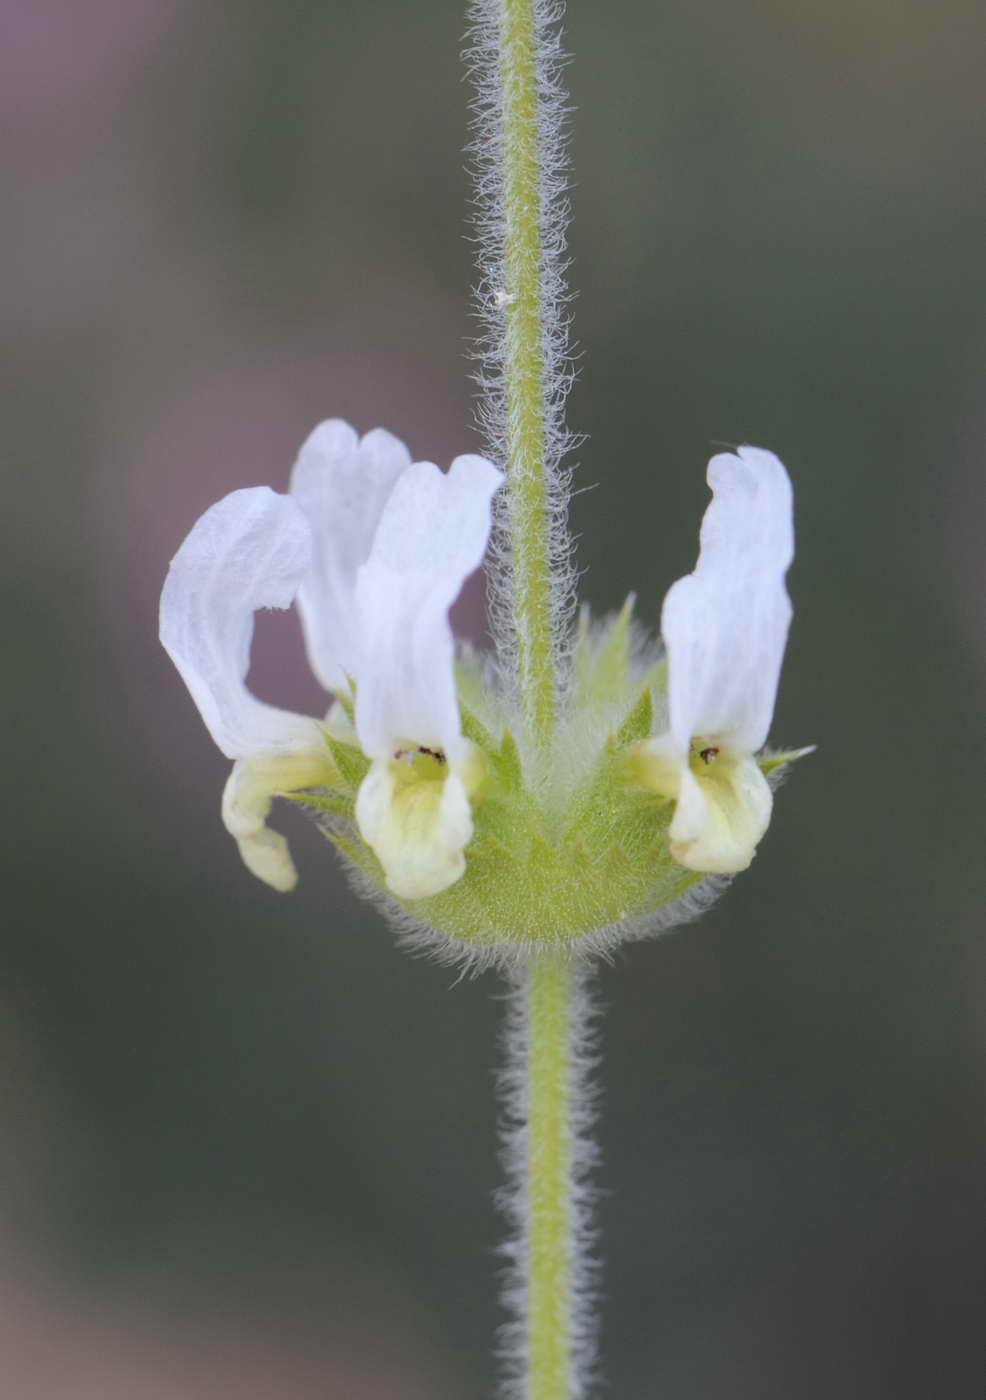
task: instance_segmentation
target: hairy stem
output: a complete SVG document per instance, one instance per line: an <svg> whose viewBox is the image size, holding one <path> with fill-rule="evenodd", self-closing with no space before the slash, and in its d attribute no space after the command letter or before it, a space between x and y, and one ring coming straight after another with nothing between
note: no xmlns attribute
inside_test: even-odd
<svg viewBox="0 0 986 1400"><path fill-rule="evenodd" d="M490 456L506 467L507 484L495 500L491 579L491 622L505 671L514 673L517 696L533 746L545 754L554 731L558 682L568 643L574 583L567 519L569 472L560 465L570 443L562 414L570 376L564 254L566 226L563 61L560 37L561 0L471 0L472 44L466 55L476 87L473 146L480 273L479 314L485 328L480 347L482 397L478 409Z"/></svg>
<svg viewBox="0 0 986 1400"><path fill-rule="evenodd" d="M468 58L476 87L473 152L477 185L481 314L484 324L481 416L491 455L506 467L506 484L495 502L494 563L491 582L491 617L500 655L515 676L516 693L533 751L548 754L554 737L574 586L567 522L568 474L560 464L570 443L562 414L570 377L564 258L566 223L564 125L566 99L561 81L560 0L471 0L472 40ZM563 955L539 954L516 980L508 1031L507 1152L510 1181L504 1200L515 1234L506 1249L513 1264L506 1297L515 1317L507 1335L508 1394L521 1400L575 1400L584 1394L591 1341L583 1191L594 1150L587 1132L587 1006L580 965Z"/></svg>
<svg viewBox="0 0 986 1400"><path fill-rule="evenodd" d="M569 1092L570 990L568 969L554 962L541 961L531 966L528 983L529 1119L528 1143L529 1259L529 1297L528 1316L530 1400L566 1400L570 1393L571 1312L570 1237L571 1142Z"/></svg>
<svg viewBox="0 0 986 1400"><path fill-rule="evenodd" d="M532 729L543 739L551 735L555 717L555 678L550 567L550 527L546 475L544 326L541 295L542 231L538 63L533 0L502 0L501 31L501 77L503 100L503 176L506 438L514 619L521 695Z"/></svg>
<svg viewBox="0 0 986 1400"><path fill-rule="evenodd" d="M508 1162L511 1172L510 1193L504 1199L517 1234L509 1249L513 1270L507 1297L517 1315L506 1352L510 1373L509 1393L525 1400L574 1400L585 1393L592 1338L589 1289L591 1265L586 1257L586 1177L596 1154L588 1133L590 1115L586 1086L589 1003L583 985L584 969L561 956L543 955L532 962L517 986L508 1042Z"/></svg>

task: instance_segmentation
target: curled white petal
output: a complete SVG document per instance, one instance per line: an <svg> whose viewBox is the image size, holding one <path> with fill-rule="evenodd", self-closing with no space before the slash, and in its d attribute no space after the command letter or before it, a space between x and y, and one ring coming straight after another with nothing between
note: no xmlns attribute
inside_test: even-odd
<svg viewBox="0 0 986 1400"><path fill-rule="evenodd" d="M237 842L244 863L255 876L280 892L292 891L297 882L297 873L285 838L265 825L275 795L330 783L335 775L324 745L309 751L274 757L244 758L236 762L224 789L222 807L223 824Z"/></svg>
<svg viewBox="0 0 986 1400"><path fill-rule="evenodd" d="M296 887L298 875L285 838L265 824L271 805L272 793L264 787L254 791L251 775L237 761L224 788L222 806L224 825L236 840L243 861L252 874L277 891L287 893Z"/></svg>
<svg viewBox="0 0 986 1400"><path fill-rule="evenodd" d="M669 830L669 853L678 864L703 873L734 873L747 869L769 824L772 808L772 792L755 759L709 748L682 756L672 735L666 734L639 743L630 758L630 774L645 787L676 803Z"/></svg>
<svg viewBox="0 0 986 1400"><path fill-rule="evenodd" d="M385 505L367 562L358 571L356 590L357 612L363 632L364 655L359 670L355 711L357 732L364 752L373 759L391 759L397 746L406 741L440 751L455 760L460 733L453 669L453 641L447 613L467 576L480 565L489 535L492 497L503 475L481 456L460 456L445 475L431 463L416 463L399 476Z"/></svg>
<svg viewBox="0 0 986 1400"><path fill-rule="evenodd" d="M687 868L707 873L736 873L748 868L769 825L772 808L772 794L764 777L753 758L744 758L724 769L721 776L706 778L696 776L686 764L682 770L678 800L669 833L672 859Z"/></svg>
<svg viewBox="0 0 986 1400"><path fill-rule="evenodd" d="M681 752L687 752L690 739L697 734L728 744L735 753L753 753L765 743L772 716L792 608L783 581L793 555L792 491L783 464L771 452L742 446L736 454L718 454L709 464L708 481L714 495L702 522L700 555L693 573L677 581L666 595L662 615L662 631L668 654L670 729Z"/></svg>
<svg viewBox="0 0 986 1400"><path fill-rule="evenodd" d="M309 656L314 672L327 689L339 691L359 672L362 653L362 638L355 604L356 572L367 559L383 509L398 476L410 466L411 456L403 443L383 429L375 429L360 439L349 423L329 419L317 426L302 446L292 472L291 494L311 526L314 544L312 567L301 586L298 599Z"/></svg>
<svg viewBox="0 0 986 1400"><path fill-rule="evenodd" d="M399 897L414 900L441 893L463 876L466 866L464 849L474 834L469 799L461 774L453 768L442 777L421 779L406 771L401 760L379 759L373 762L357 794L356 819L361 835L380 860L388 888Z"/></svg>
<svg viewBox="0 0 986 1400"><path fill-rule="evenodd" d="M182 676L216 744L230 759L256 753L277 753L309 746L318 740L314 721L259 701L245 687L256 610L263 608L289 608L312 559L311 531L294 501L265 487L236 490L209 509L195 525L172 561L160 601L160 638Z"/></svg>

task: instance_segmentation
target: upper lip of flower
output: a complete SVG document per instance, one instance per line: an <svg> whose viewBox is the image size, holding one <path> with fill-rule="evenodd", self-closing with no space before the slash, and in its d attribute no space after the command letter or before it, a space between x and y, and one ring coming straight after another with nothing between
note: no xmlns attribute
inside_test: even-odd
<svg viewBox="0 0 986 1400"><path fill-rule="evenodd" d="M783 579L793 557L792 491L787 473L774 453L744 445L734 454L717 454L709 463L707 479L714 495L702 522L699 557L694 571L671 586L663 605L661 627L668 656L669 728L677 747L686 755L695 735L710 735L737 754L753 754L765 744L772 717L792 610Z"/></svg>
<svg viewBox="0 0 986 1400"><path fill-rule="evenodd" d="M766 743L792 611L784 580L794 549L791 485L784 467L773 453L746 446L712 458L707 478L714 495L702 522L699 557L694 571L671 586L662 608L662 631L668 658L669 731L639 746L634 760L640 780L676 803L669 833L672 855L680 863L700 871L727 873L747 867L769 822L772 802L769 786L752 756ZM692 753L700 762L692 772Z"/></svg>
<svg viewBox="0 0 986 1400"><path fill-rule="evenodd" d="M481 564L490 528L490 502L503 477L486 459L469 454L455 458L447 475L429 462L414 463L401 441L379 428L359 439L349 424L332 419L316 427L299 452L288 496L264 487L235 491L212 507L197 523L173 560L161 598L161 639L186 682L215 741L229 758L254 759L322 748L317 722L260 702L245 687L254 614L261 607L287 608L297 598L312 667L326 688L344 692L355 681L355 729L361 748L373 761L390 761L395 749L408 742L441 752L454 765L462 743L453 672L453 641L447 613L466 577Z"/></svg>

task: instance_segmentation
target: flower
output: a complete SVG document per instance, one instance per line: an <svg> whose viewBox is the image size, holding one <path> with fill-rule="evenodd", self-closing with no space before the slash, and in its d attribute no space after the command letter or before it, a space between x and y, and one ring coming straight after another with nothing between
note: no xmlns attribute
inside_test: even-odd
<svg viewBox="0 0 986 1400"><path fill-rule="evenodd" d="M274 796L293 796L313 811L368 888L382 887L410 912L414 935L447 954L507 960L536 946L608 946L645 929L670 926L716 892L706 877L748 867L771 818L771 774L807 750L756 757L768 736L791 611L783 580L793 553L791 485L774 455L748 446L713 458L707 471L711 491L696 569L669 589L662 612L663 654L633 629L630 601L618 617L595 625L582 613L560 689L558 723L550 748L531 735L503 670L468 652L455 656L448 609L485 552L500 472L482 457L459 456L446 475L429 463L412 463L404 444L379 428L360 439L347 424L333 420L318 426L301 448L286 495L264 487L234 491L201 517L172 562L161 600L161 636L218 746L235 762L223 795L222 816L251 871L276 889L289 890L298 878L284 838L266 826ZM259 701L246 687L254 613L261 607L287 608L297 601L312 670L335 699L322 719L294 714Z"/></svg>
<svg viewBox="0 0 986 1400"><path fill-rule="evenodd" d="M719 454L710 461L707 479L714 495L702 522L699 559L693 572L672 585L664 601L661 627L667 654L669 730L638 745L634 757L635 772L644 784L676 804L669 832L671 857L682 866L706 873L733 873L747 868L770 821L773 795L754 754L765 744L772 717L791 613L784 577L793 556L792 490L786 471L776 455L745 445L734 454Z"/></svg>
<svg viewBox="0 0 986 1400"><path fill-rule="evenodd" d="M483 766L461 731L453 671L453 641L447 615L466 578L480 565L489 536L492 498L502 474L481 456L459 456L445 475L433 463L412 463L404 443L380 428L361 438L342 420L320 423L301 448L286 496L264 487L235 490L203 514L173 559L161 597L160 635L217 745L235 764L222 799L223 818L251 872L279 891L293 888L298 878L284 838L265 825L274 795L331 784L337 773L328 738L359 746L371 762L356 799L356 826L383 866L387 886L401 898L414 899L441 892L461 877L472 830L470 800ZM338 697L323 722L264 704L245 687L255 611L263 607L299 605L309 658L318 680Z"/></svg>

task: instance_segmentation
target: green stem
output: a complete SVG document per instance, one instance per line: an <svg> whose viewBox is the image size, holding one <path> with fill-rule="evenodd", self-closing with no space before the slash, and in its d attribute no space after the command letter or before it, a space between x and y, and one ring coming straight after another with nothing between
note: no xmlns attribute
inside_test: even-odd
<svg viewBox="0 0 986 1400"><path fill-rule="evenodd" d="M573 1298L572 1293L573 1210L572 1193L573 1143L571 1113L572 968L566 960L544 956L530 963L527 986L527 1090L528 1112L526 1171L527 1175L527 1346L528 1370L526 1400L567 1400L572 1391Z"/></svg>
<svg viewBox="0 0 986 1400"><path fill-rule="evenodd" d="M552 627L550 516L546 472L546 418L544 341L541 150L540 145L537 38L533 0L500 0L500 47L502 108L505 292L505 361L504 365L512 603L518 657L520 693L530 728L541 741L549 740L555 724L556 685Z"/></svg>
<svg viewBox="0 0 986 1400"><path fill-rule="evenodd" d="M562 511L565 479L557 464L567 439L561 419L566 331L560 312L563 296L561 257L566 210L561 195L563 101L558 70L559 40L556 9L542 0L473 0L478 29L477 55L480 234L488 242L480 263L495 316L490 318L492 411L486 415L508 470L500 524L509 566L509 636L516 659L518 692L529 736L544 756L552 745L557 715L556 633L561 631L571 577ZM584 1231L580 1184L593 1152L584 1134L585 1104L577 1101L584 1065L585 1005L578 968L566 957L543 953L532 958L517 986L510 1035L509 1093L507 1120L512 1192L506 1205L519 1234L510 1251L519 1269L507 1296L517 1312L517 1346L505 1352L523 1400L572 1400L583 1392L579 1371L587 1349L587 1300L576 1288Z"/></svg>

